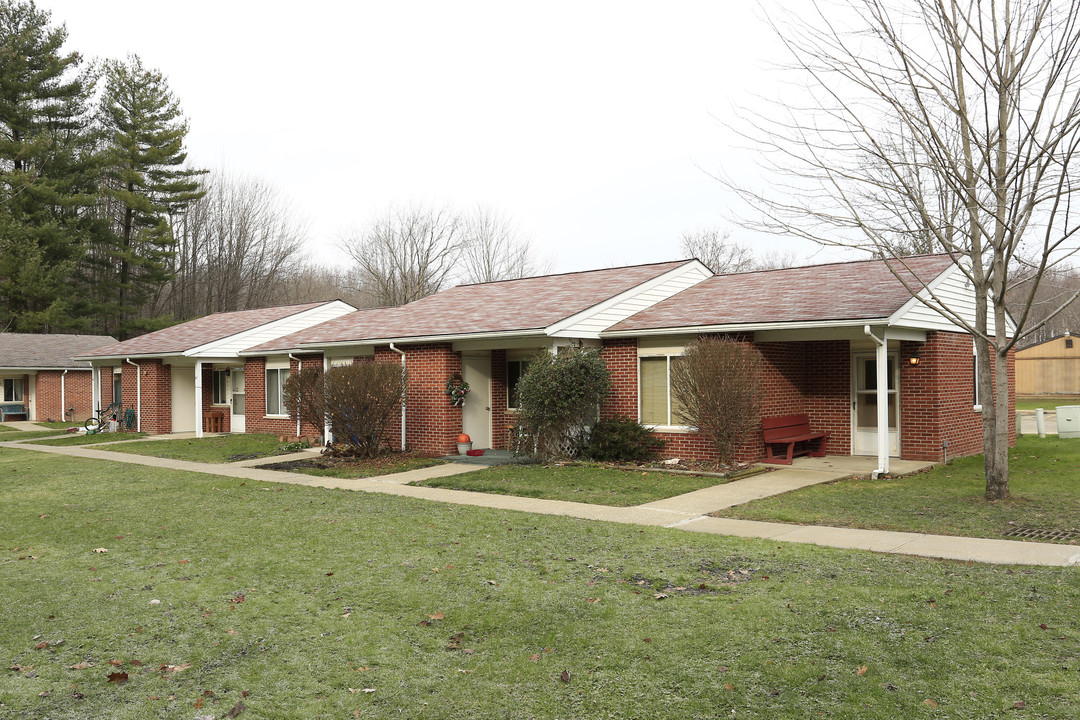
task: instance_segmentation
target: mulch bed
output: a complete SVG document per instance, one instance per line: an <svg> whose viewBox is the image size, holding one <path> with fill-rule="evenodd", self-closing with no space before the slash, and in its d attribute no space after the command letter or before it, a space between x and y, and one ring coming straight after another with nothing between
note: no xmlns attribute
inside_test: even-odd
<svg viewBox="0 0 1080 720"><path fill-rule="evenodd" d="M260 465L260 468L285 471L305 469L357 468L372 471L371 474L384 474L395 469L403 460L418 459L429 459L428 456L412 452L390 452L371 458L358 458L322 456L284 462Z"/></svg>

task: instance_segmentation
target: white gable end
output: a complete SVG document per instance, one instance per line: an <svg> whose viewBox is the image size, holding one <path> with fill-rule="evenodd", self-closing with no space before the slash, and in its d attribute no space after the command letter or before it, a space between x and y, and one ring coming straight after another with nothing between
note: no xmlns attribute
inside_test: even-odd
<svg viewBox="0 0 1080 720"><path fill-rule="evenodd" d="M972 327L975 327L976 307L976 298L972 284L958 266L954 265L943 273L930 284L929 289L925 289L910 300L890 318L889 325L931 330L957 332L968 332L965 328L944 315L935 308L943 306ZM988 309L988 327L993 328L994 322L994 313L991 305ZM1006 319L1010 332L1014 330L1012 322Z"/></svg>
<svg viewBox="0 0 1080 720"><path fill-rule="evenodd" d="M221 339L189 350L184 354L193 357L232 357L244 350L336 318L355 311L352 305L336 300L325 304Z"/></svg>
<svg viewBox="0 0 1080 720"><path fill-rule="evenodd" d="M600 333L617 323L712 276L708 268L695 259L676 268L547 328L547 335L556 337L598 338Z"/></svg>

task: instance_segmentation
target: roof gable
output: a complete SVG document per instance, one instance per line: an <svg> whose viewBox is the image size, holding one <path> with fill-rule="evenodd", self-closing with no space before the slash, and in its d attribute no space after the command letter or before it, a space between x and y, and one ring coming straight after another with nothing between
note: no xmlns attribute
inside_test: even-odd
<svg viewBox="0 0 1080 720"><path fill-rule="evenodd" d="M836 321L882 320L890 317L911 299L910 291L895 277L890 265L913 286L931 282L953 264L945 254L907 258L902 261L868 260L714 276L611 327L605 334L632 334L643 331L724 327L786 323L824 323Z"/></svg>
<svg viewBox="0 0 1080 720"><path fill-rule="evenodd" d="M146 356L186 355L197 350L210 348L219 343L224 346L229 338L263 327L271 329L281 321L301 315L313 310L338 303L347 310L352 307L340 301L331 301L218 313L193 320L84 353L81 357L92 358ZM289 332L286 328L281 334ZM220 352L225 353L223 346Z"/></svg>

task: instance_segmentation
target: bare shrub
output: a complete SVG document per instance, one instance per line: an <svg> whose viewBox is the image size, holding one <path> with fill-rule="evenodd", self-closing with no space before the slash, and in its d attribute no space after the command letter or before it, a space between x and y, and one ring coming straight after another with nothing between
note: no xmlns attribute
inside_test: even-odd
<svg viewBox="0 0 1080 720"><path fill-rule="evenodd" d="M283 391L285 403L288 410L293 416L299 417L302 421L322 430L325 423L325 394L322 368L316 367L307 367L294 374L290 374L285 383Z"/></svg>
<svg viewBox="0 0 1080 720"><path fill-rule="evenodd" d="M683 357L671 366L670 381L673 398L677 401L682 421L694 426L711 441L717 450L721 463L730 464L743 439L755 426L760 414L762 391L760 378L762 361L759 351L750 344L722 337L705 336L687 345Z"/></svg>
<svg viewBox="0 0 1080 720"><path fill-rule="evenodd" d="M404 381L403 372L399 365L376 363L361 363L332 368L323 375L326 401L325 409L334 435L333 452L337 454L371 457L380 453L387 426L393 416L399 411Z"/></svg>

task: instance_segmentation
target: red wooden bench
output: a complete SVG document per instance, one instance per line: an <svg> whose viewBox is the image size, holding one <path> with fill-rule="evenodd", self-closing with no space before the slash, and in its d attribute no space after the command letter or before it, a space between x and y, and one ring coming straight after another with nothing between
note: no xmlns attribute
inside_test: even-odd
<svg viewBox="0 0 1080 720"><path fill-rule="evenodd" d="M826 453L826 444L831 432L811 432L808 415L801 415L790 415L763 419L762 423L767 462L778 464L792 464L793 455L808 455L812 457L824 457ZM774 455L774 446L786 445L786 455ZM812 446L817 445L816 449Z"/></svg>

